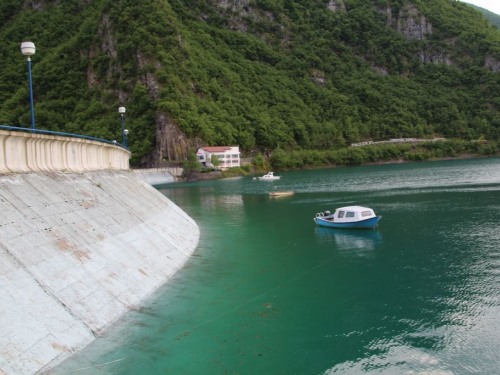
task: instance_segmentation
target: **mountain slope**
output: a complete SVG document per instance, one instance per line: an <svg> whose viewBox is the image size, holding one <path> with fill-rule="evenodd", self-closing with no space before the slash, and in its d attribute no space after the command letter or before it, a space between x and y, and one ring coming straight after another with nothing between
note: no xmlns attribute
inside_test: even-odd
<svg viewBox="0 0 500 375"><path fill-rule="evenodd" d="M121 104L127 107L126 127L130 130L129 144L134 154L133 163L150 165L164 159L183 159L190 146L238 144L245 150L281 147L287 149L333 149L361 139L442 135L448 137L498 139L500 126L500 35L480 14L459 2L444 0L332 0L328 1L312 0L218 0L160 0L112 2L108 0L32 1L25 0L0 5L0 55L5 65L0 72L0 124L30 126L26 70L19 47L21 41L30 39L38 45L33 65L37 127L121 140L117 109Z"/></svg>
<svg viewBox="0 0 500 375"><path fill-rule="evenodd" d="M492 25L497 25L495 26L500 27L500 15L499 15L481 7L471 4L466 4L469 6L481 12L484 16L484 17L488 19Z"/></svg>

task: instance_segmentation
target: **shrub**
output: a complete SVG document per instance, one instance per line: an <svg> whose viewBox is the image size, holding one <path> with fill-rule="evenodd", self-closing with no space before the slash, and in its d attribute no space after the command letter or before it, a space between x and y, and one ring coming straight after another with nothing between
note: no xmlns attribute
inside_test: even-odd
<svg viewBox="0 0 500 375"><path fill-rule="evenodd" d="M241 167L232 167L227 170L222 172L222 177L226 178L227 177L231 177L244 176L249 174L249 172L245 171L245 169Z"/></svg>
<svg viewBox="0 0 500 375"><path fill-rule="evenodd" d="M254 159L253 157L252 164L258 168L263 168L265 163L265 160L262 154L259 153Z"/></svg>
<svg viewBox="0 0 500 375"><path fill-rule="evenodd" d="M188 173L191 172L197 172L201 171L202 167L201 163L198 160L196 156L196 152L194 149L190 149L188 153L188 155L187 160L184 162L183 166L184 172Z"/></svg>
<svg viewBox="0 0 500 375"><path fill-rule="evenodd" d="M280 148L276 148L278 149L275 149L270 159L271 164L274 169L277 170L282 170L287 169L287 168L289 164L289 158L285 151Z"/></svg>

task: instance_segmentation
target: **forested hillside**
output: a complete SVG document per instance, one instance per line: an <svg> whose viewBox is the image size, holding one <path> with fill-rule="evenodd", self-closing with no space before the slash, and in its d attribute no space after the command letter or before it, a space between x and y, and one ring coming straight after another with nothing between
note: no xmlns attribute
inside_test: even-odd
<svg viewBox="0 0 500 375"><path fill-rule="evenodd" d="M500 15L497 14L489 11L488 10L478 6L471 4L466 4L474 8L479 11L489 20L492 25L497 25L495 26L500 27Z"/></svg>
<svg viewBox="0 0 500 375"><path fill-rule="evenodd" d="M122 1L100 0L0 0L0 125L30 126L29 97L26 61L19 48L22 41L30 40L36 44L37 52L33 58L33 79L37 128L84 134L121 141L118 106L127 107L126 125L134 164L152 164L162 159L179 160L185 157L189 147L200 145L239 145L242 149L335 150L359 140L381 140L397 137L431 137L436 135L452 138L498 140L500 132L500 33L478 12L461 2L450 0L167 0Z"/></svg>

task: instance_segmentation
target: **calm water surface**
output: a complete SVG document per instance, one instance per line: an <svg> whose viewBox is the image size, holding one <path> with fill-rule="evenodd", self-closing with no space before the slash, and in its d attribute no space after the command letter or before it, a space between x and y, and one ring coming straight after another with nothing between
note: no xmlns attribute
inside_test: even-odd
<svg viewBox="0 0 500 375"><path fill-rule="evenodd" d="M139 311L128 314L103 337L57 368L54 374L242 374L500 374L500 158L489 159L360 167L283 173L280 182L253 181L251 177L163 186L159 190L196 220L202 231L201 243L189 263ZM369 206L383 217L377 230L337 230L316 227L312 219L317 212L353 204ZM295 196L270 198L268 191L293 189Z"/></svg>

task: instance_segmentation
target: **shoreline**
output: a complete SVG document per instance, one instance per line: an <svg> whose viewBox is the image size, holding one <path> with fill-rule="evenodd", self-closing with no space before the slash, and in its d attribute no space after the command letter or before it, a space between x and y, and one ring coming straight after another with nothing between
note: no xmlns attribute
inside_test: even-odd
<svg viewBox="0 0 500 375"><path fill-rule="evenodd" d="M487 155L483 154L471 154L469 153L456 156L441 157L437 158L433 157L425 160L407 160L402 157L397 159L383 160L369 162L358 164L353 164L349 165L343 164L331 164L319 166L310 166L294 169L275 169L271 166L267 169L255 169L251 172L247 174L224 176L224 173L216 172L209 172L197 175L203 175L203 178L193 178L192 174L190 178L178 179L172 182L189 182L206 181L216 179L225 179L237 177L255 176L273 170L276 172L288 172L308 170L344 168L353 167L379 165L415 163L419 163L443 161L457 160L476 159L500 157L500 153L491 154ZM217 173L217 176L212 176L212 173Z"/></svg>
<svg viewBox="0 0 500 375"><path fill-rule="evenodd" d="M489 158L500 157L500 153L496 154L487 155L477 154L466 154L458 156L452 157L431 158L424 160L412 161L414 160L407 160L403 158L386 160L382 160L373 162L369 162L360 164L346 165L339 165L333 164L321 166L310 166L296 169L292 169L276 170L278 172L286 172L307 170L324 169L333 169L338 168L357 167L361 166L382 165L395 164L418 163L433 162L442 161L459 160ZM259 174L267 170L257 170L252 174Z"/></svg>

